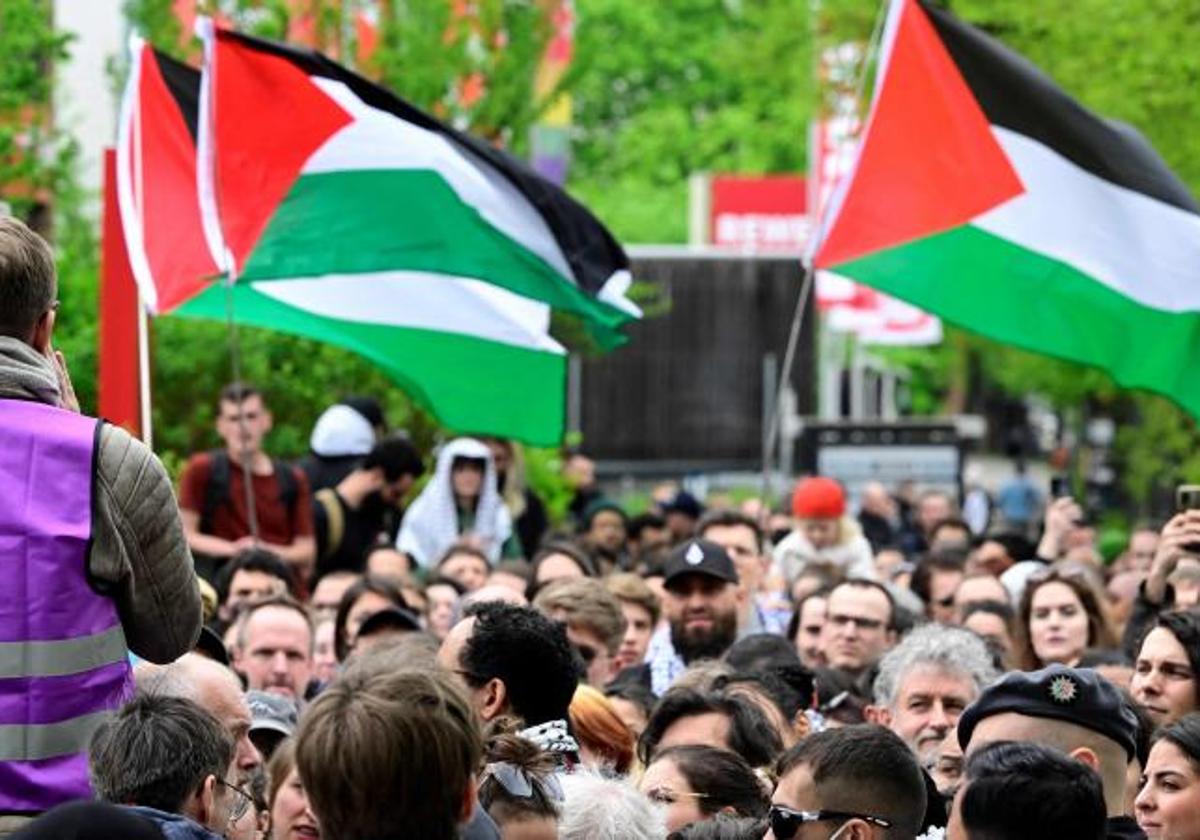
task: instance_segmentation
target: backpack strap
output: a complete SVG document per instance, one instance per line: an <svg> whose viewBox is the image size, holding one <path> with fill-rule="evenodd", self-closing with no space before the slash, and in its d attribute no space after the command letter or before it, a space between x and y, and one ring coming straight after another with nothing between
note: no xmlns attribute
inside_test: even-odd
<svg viewBox="0 0 1200 840"><path fill-rule="evenodd" d="M345 534L345 520L343 508L333 488L324 488L316 493L314 498L325 511L327 524L325 546L320 559L326 559L332 556L340 547Z"/></svg>
<svg viewBox="0 0 1200 840"><path fill-rule="evenodd" d="M200 533L212 533L212 520L218 508L228 500L230 489L231 463L227 453L224 449L209 450L210 468L208 480L205 489L204 500L200 520Z"/></svg>
<svg viewBox="0 0 1200 840"><path fill-rule="evenodd" d="M291 513L298 496L298 484L291 464L271 458L272 465L280 491L279 500L287 510Z"/></svg>

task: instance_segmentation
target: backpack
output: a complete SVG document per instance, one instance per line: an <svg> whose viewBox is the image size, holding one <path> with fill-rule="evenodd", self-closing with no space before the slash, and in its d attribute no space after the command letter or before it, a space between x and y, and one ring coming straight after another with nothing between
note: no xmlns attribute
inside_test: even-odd
<svg viewBox="0 0 1200 840"><path fill-rule="evenodd" d="M314 499L325 510L327 528L325 548L317 560L325 560L331 557L340 549L345 533L345 519L342 506L334 488L323 488L314 495Z"/></svg>
<svg viewBox="0 0 1200 840"><path fill-rule="evenodd" d="M205 494L199 529L201 533L211 533L212 519L218 509L230 500L230 494L232 463L226 450L210 450L211 468ZM291 512L298 495L298 485L291 466L284 462L272 458L271 462L280 490L279 501Z"/></svg>

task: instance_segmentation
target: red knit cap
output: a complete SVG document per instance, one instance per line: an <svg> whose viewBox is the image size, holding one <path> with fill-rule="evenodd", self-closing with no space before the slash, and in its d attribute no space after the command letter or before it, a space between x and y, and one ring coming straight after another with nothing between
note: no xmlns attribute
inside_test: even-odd
<svg viewBox="0 0 1200 840"><path fill-rule="evenodd" d="M792 500L792 511L794 516L803 519L835 519L843 516L846 509L845 495L839 483L832 479L823 477L811 477L800 480L795 487Z"/></svg>

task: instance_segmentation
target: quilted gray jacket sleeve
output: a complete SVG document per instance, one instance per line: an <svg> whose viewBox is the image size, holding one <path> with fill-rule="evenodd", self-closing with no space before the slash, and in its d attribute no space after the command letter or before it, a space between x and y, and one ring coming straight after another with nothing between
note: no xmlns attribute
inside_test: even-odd
<svg viewBox="0 0 1200 840"><path fill-rule="evenodd" d="M93 513L94 519L90 571L96 585L114 598L129 648L138 656L156 663L170 662L192 649L199 635L202 618L200 594L171 483L160 461L146 446L119 427L105 424L100 435Z"/></svg>

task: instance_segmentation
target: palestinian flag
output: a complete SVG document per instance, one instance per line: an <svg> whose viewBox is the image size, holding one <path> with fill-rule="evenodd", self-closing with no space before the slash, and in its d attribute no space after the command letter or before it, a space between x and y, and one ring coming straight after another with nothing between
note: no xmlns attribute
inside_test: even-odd
<svg viewBox="0 0 1200 840"><path fill-rule="evenodd" d="M1200 211L1191 195L1150 146L1133 129L1091 115L1025 59L941 9L917 0L893 0L883 32L873 99L858 158L821 227L813 264L879 289L992 339L1106 369L1120 385L1159 391L1200 417L1200 316Z"/></svg>
<svg viewBox="0 0 1200 840"><path fill-rule="evenodd" d="M618 328L638 313L622 294L629 283L626 256L610 235L583 207L509 157L426 117L389 94L318 56L210 29L206 78L146 47L138 46L124 102L119 155L122 217L132 261L144 297L156 312L224 320L229 293L237 322L297 334L349 348L377 363L443 424L456 432L500 435L543 446L559 444L563 433L566 350L548 334L551 310L557 307L583 320L604 344L620 343ZM231 290L214 279L221 272L237 279Z"/></svg>
<svg viewBox="0 0 1200 840"><path fill-rule="evenodd" d="M196 137L200 72L155 50L135 38L131 40L131 67L118 125L117 180L122 226L130 263L146 306L153 313L169 312L211 285L220 271L204 239L196 187Z"/></svg>

